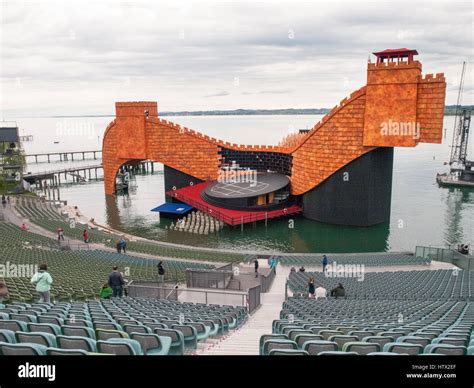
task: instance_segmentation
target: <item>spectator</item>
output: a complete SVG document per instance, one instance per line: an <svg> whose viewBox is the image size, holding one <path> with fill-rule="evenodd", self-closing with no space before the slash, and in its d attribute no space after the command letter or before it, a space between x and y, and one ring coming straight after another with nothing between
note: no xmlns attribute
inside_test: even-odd
<svg viewBox="0 0 474 388"><path fill-rule="evenodd" d="M85 228L83 234L84 242L87 243L89 242L89 237L88 232Z"/></svg>
<svg viewBox="0 0 474 388"><path fill-rule="evenodd" d="M102 299L111 299L109 298L113 295L113 291L112 289L107 282L101 288L99 297Z"/></svg>
<svg viewBox="0 0 474 388"><path fill-rule="evenodd" d="M322 298L327 298L327 291L324 287L320 286L316 288L315 293L315 299Z"/></svg>
<svg viewBox="0 0 474 388"><path fill-rule="evenodd" d="M57 231L58 241L63 240L64 242L64 232L63 228L58 228Z"/></svg>
<svg viewBox="0 0 474 388"><path fill-rule="evenodd" d="M306 267L302 266L299 268L299 272L305 272L305 268Z"/></svg>
<svg viewBox="0 0 474 388"><path fill-rule="evenodd" d="M308 288L309 298L314 298L315 296L315 288L314 277L310 277L309 280L308 284Z"/></svg>
<svg viewBox="0 0 474 388"><path fill-rule="evenodd" d="M296 271L295 267L291 267L290 272L292 273L296 272Z"/></svg>
<svg viewBox="0 0 474 388"><path fill-rule="evenodd" d="M114 266L113 269L112 273L110 273L108 283L113 292L113 297L120 297L120 299L123 295L123 288L124 284L125 284L121 274L118 270L118 266Z"/></svg>
<svg viewBox="0 0 474 388"><path fill-rule="evenodd" d="M120 255L122 247L121 244L120 240L118 240L116 241L116 245L117 253L119 253Z"/></svg>
<svg viewBox="0 0 474 388"><path fill-rule="evenodd" d="M259 266L258 259L255 259L254 264L255 272L255 276L257 279L258 275L258 270Z"/></svg>
<svg viewBox="0 0 474 388"><path fill-rule="evenodd" d="M327 264L328 264L328 260L326 256L327 255L323 255L323 261L322 259L323 269L323 273L325 273Z"/></svg>
<svg viewBox="0 0 474 388"><path fill-rule="evenodd" d="M163 283L164 281L165 274L165 270L163 265L163 261L160 261L158 265L157 264L158 269L158 273L160 281Z"/></svg>
<svg viewBox="0 0 474 388"><path fill-rule="evenodd" d="M345 290L342 284L340 283L338 283L336 287L331 290L331 294L330 295L335 297L336 299L339 297L345 297Z"/></svg>
<svg viewBox="0 0 474 388"><path fill-rule="evenodd" d="M6 207L6 203L7 203L5 195L2 195L2 204L4 208Z"/></svg>
<svg viewBox="0 0 474 388"><path fill-rule="evenodd" d="M121 238L120 243L120 247L122 251L123 249L123 253L126 254L126 248L127 244L125 239L123 238Z"/></svg>
<svg viewBox="0 0 474 388"><path fill-rule="evenodd" d="M22 223L21 229L26 231L28 229L25 223Z"/></svg>
<svg viewBox="0 0 474 388"><path fill-rule="evenodd" d="M31 283L36 285L36 290L39 294L40 298L39 303L50 303L50 291L53 280L51 276L47 271L47 264L41 264L39 267L39 271L31 278Z"/></svg>
<svg viewBox="0 0 474 388"><path fill-rule="evenodd" d="M10 196L7 196L7 203L10 204Z"/></svg>
<svg viewBox="0 0 474 388"><path fill-rule="evenodd" d="M9 294L8 289L5 283L1 281L0 282L0 304L2 304L4 299L8 297Z"/></svg>

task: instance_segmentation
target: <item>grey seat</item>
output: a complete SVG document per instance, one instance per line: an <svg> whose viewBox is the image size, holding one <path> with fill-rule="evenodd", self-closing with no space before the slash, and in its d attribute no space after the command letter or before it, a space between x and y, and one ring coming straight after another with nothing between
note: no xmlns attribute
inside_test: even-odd
<svg viewBox="0 0 474 388"><path fill-rule="evenodd" d="M90 338L77 336L67 336L61 335L56 337L57 342L59 348L64 349L72 349L76 350L77 349L84 350L88 352L96 352L97 350L96 341Z"/></svg>
<svg viewBox="0 0 474 388"><path fill-rule="evenodd" d="M55 335L60 335L61 333L61 327L57 325L53 324L41 323L28 323L27 326L30 332L42 332L49 333Z"/></svg>
<svg viewBox="0 0 474 388"><path fill-rule="evenodd" d="M61 327L63 335L68 336L76 336L87 337L95 340L96 336L94 330L89 327L75 326L65 325Z"/></svg>
<svg viewBox="0 0 474 388"><path fill-rule="evenodd" d="M98 352L102 353L118 355L142 355L144 354L140 344L138 341L132 339L118 338L113 338L106 341L101 340L97 341L97 348Z"/></svg>
<svg viewBox="0 0 474 388"><path fill-rule="evenodd" d="M172 340L168 337L161 337L156 334L142 333L131 333L130 335L131 339L133 339L139 342L142 348L145 355L168 355L170 348Z"/></svg>
<svg viewBox="0 0 474 388"><path fill-rule="evenodd" d="M401 353L402 354L417 355L423 352L424 347L423 346L419 344L415 344L400 342L397 342L393 343L389 343L384 345L383 350L385 352Z"/></svg>
<svg viewBox="0 0 474 388"><path fill-rule="evenodd" d="M338 350L338 346L336 342L334 342L326 340L316 340L312 341L308 341L304 343L303 350L306 350L309 354L310 355L316 355L322 352L327 351L336 351Z"/></svg>
<svg viewBox="0 0 474 388"><path fill-rule="evenodd" d="M86 355L90 354L87 351L78 349L68 349L54 348L50 347L52 348L47 348L46 353L47 355L56 356L67 356L69 355L74 356L82 355Z"/></svg>
<svg viewBox="0 0 474 388"><path fill-rule="evenodd" d="M269 351L268 355L271 356L305 356L309 355L308 352L300 349L273 349Z"/></svg>
<svg viewBox="0 0 474 388"><path fill-rule="evenodd" d="M381 346L379 344L366 342L357 341L355 342L346 342L343 346L342 350L345 352L354 352L360 355L366 355L373 352L378 352L381 350Z"/></svg>
<svg viewBox="0 0 474 388"><path fill-rule="evenodd" d="M285 349L297 349L297 345L296 342L286 339L267 339L263 344L263 355L268 355L271 350L278 349L278 350Z"/></svg>
<svg viewBox="0 0 474 388"><path fill-rule="evenodd" d="M47 346L34 343L17 343L13 344L7 343L0 343L0 355L9 356L35 356L46 355Z"/></svg>
<svg viewBox="0 0 474 388"><path fill-rule="evenodd" d="M56 337L54 334L41 332L16 332L15 335L17 343L35 343L49 347L57 347Z"/></svg>
<svg viewBox="0 0 474 388"><path fill-rule="evenodd" d="M467 348L464 346L459 346L447 344L430 344L426 346L424 350L424 354L432 354L453 355L466 355L467 353Z"/></svg>

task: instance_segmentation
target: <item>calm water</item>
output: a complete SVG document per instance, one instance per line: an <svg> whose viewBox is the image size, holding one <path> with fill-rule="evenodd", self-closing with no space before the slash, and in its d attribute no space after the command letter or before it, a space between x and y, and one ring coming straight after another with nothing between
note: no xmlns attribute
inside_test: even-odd
<svg viewBox="0 0 474 388"><path fill-rule="evenodd" d="M286 252L353 252L398 250L414 250L416 245L432 245L441 246L460 243L474 243L474 190L446 189L438 188L435 179L436 173L447 170L443 164L449 157L454 117L446 117L444 127L448 130L442 145L421 144L416 148L395 148L391 219L390 223L367 228L333 226L307 220L300 216L294 217L294 228L290 228L288 219L271 220L266 229L263 223L245 226L244 230L225 228L219 235L203 236L167 231L163 228L170 222L149 210L165 201L163 174L136 176L136 188L127 195L107 199L103 193L103 183L99 181L61 188L61 198L77 206L86 214L117 229L148 237L177 243L242 250L276 250ZM210 116L166 117L170 120L219 138L236 143L249 144L275 144L290 131L312 127L322 116ZM34 141L23 145L27 153L54 151L100 149L104 129L111 118L75 118L71 119L16 119L22 134L34 134ZM29 164L29 172L65 167L64 163L41 164ZM89 165L101 162L90 160L75 163ZM473 158L471 138L470 154Z"/></svg>

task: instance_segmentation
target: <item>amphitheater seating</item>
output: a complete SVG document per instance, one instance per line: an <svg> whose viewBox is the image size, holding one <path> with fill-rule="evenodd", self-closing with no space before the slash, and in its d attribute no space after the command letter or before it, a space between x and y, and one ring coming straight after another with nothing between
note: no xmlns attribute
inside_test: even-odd
<svg viewBox="0 0 474 388"><path fill-rule="evenodd" d="M469 354L469 345L474 345L474 302L462 300L462 298L441 299L427 298L403 300L397 298L389 299L375 299L359 298L319 300L296 297L292 297L283 303L279 319L272 322L272 333L260 337L260 346L262 355L266 343L270 341L295 342L297 348L305 351L310 355L352 354L367 355L392 355L449 354L456 355ZM436 286L431 291L436 294Z"/></svg>
<svg viewBox="0 0 474 388"><path fill-rule="evenodd" d="M328 264L347 264L371 266L391 266L414 265L429 265L431 261L428 259L414 256L409 254L389 253L380 254L378 253L366 253L360 254L328 255ZM294 254L290 255L280 254L282 255L271 255L268 259L276 258L280 264L288 266L320 266L322 271L322 255L307 254L301 255ZM252 258L248 258L248 260L252 260Z"/></svg>
<svg viewBox="0 0 474 388"><path fill-rule="evenodd" d="M474 300L474 271L458 271L457 276L453 276L453 270L428 270L424 271L375 272L364 273L364 281L360 281L355 277L345 277L342 282L346 291L346 299L419 299L449 299ZM315 277L315 285L321 285L329 291L340 281L336 278L327 277L321 272L290 273L289 286L294 293L302 293L307 295L309 277Z"/></svg>
<svg viewBox="0 0 474 388"><path fill-rule="evenodd" d="M218 338L223 334L219 324L224 321L231 322L237 327L246 320L246 310L242 307L207 305L141 298L123 298L109 300L51 304L36 304L20 303L12 304L0 321L0 343L20 346L0 348L1 354L64 354L90 354L101 353L112 354L151 355L184 354L187 349L195 349L198 343L210 338ZM20 312L37 312L38 322L49 315L63 317L56 323L41 323L25 322L11 317L21 318ZM185 324L170 324L169 328L164 322L179 322L184 316ZM112 328L102 328L106 319Z"/></svg>
<svg viewBox="0 0 474 388"><path fill-rule="evenodd" d="M196 249L177 246L158 242L140 241L129 241L127 244L127 250L131 252L145 253L166 258L174 258L200 260L223 262L240 262L248 259L249 255L243 254L239 252L230 252L214 251L211 249ZM65 236L76 240L82 241L83 237L82 235L84 227L79 224L74 228L70 228L68 220L60 213L58 208L52 202L44 202L34 198L18 197L14 208L24 217L28 219L33 223L47 230L54 232L60 227L63 228ZM90 242L101 243L114 248L117 240L122 236L108 233L94 229L88 230Z"/></svg>

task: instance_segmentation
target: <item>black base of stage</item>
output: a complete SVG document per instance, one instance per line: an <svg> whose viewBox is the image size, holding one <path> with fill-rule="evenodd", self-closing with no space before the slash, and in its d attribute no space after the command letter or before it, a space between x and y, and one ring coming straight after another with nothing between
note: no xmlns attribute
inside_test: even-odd
<svg viewBox="0 0 474 388"><path fill-rule="evenodd" d="M296 202L301 204L303 208L303 217L325 223L341 225L366 227L390 221L392 181L393 169L393 147L380 147L360 157L335 173L317 187L299 197L289 197L286 204ZM202 181L196 178L164 165L165 183L165 190L179 189ZM245 198L218 198L214 195L211 199L206 193L205 200L216 206L226 207L230 209L243 209L247 203ZM274 205L266 205L272 209ZM267 210L263 206L261 210Z"/></svg>
<svg viewBox="0 0 474 388"><path fill-rule="evenodd" d="M303 195L303 216L310 219L326 223L353 226L369 226L390 221L393 162L393 147L381 147L363 155L335 173L319 186Z"/></svg>

